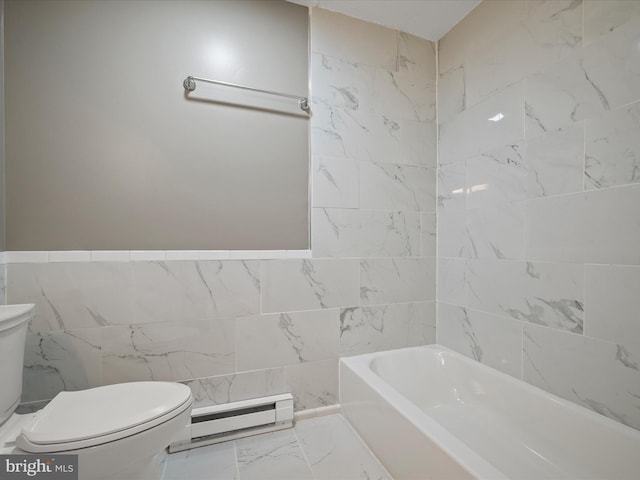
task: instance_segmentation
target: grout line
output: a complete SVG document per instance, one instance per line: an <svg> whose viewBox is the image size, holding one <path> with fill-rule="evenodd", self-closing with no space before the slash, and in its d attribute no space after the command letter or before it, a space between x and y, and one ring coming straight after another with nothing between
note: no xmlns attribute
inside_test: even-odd
<svg viewBox="0 0 640 480"><path fill-rule="evenodd" d="M241 476L240 475L239 465L237 447L237 441L235 440L233 440L234 451L234 455L236 470L236 472L238 480L240 480Z"/></svg>
<svg viewBox="0 0 640 480"><path fill-rule="evenodd" d="M314 479L317 479L314 469L313 469L310 461L309 460L307 453L304 448L298 437L295 427L292 427L292 432L296 440L297 444L301 451L305 461Z"/></svg>

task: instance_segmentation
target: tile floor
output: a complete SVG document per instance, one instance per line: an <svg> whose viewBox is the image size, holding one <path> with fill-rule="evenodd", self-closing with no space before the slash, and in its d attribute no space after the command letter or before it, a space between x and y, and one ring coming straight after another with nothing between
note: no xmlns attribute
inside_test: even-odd
<svg viewBox="0 0 640 480"><path fill-rule="evenodd" d="M312 418L297 422L294 428L198 448L169 455L163 480L304 480L308 479L323 480L333 479L337 480L374 479L391 480L390 476L341 415L334 415Z"/></svg>

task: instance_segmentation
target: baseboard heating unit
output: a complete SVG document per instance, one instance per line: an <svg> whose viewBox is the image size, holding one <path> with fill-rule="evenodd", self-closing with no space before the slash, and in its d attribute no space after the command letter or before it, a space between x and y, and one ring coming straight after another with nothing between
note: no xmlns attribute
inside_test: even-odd
<svg viewBox="0 0 640 480"><path fill-rule="evenodd" d="M192 409L191 420L180 436L169 447L169 452L175 452L220 442L271 431L289 428L293 425L293 396L289 393L217 405L197 408Z"/></svg>

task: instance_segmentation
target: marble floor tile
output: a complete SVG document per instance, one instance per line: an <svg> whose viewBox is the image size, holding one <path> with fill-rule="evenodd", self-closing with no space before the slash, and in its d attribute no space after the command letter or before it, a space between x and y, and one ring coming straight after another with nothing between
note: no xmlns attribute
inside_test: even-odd
<svg viewBox="0 0 640 480"><path fill-rule="evenodd" d="M226 442L207 446L170 454L168 460L163 480L235 480L239 479L235 451L235 442Z"/></svg>

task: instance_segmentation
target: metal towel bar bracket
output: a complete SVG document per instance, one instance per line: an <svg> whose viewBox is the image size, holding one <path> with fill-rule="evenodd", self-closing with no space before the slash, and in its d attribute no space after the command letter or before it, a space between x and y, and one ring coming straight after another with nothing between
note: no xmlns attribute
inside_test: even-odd
<svg viewBox="0 0 640 480"><path fill-rule="evenodd" d="M194 91L196 88L196 81L200 81L219 85L232 87L250 91L290 98L298 100L298 104L300 109L308 113L309 111L309 105L308 98L273 91L254 88L241 85L192 76L187 76L183 82L184 89L188 91Z"/></svg>

